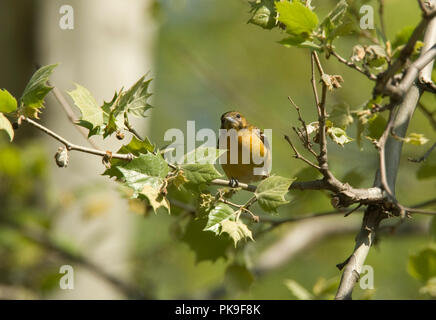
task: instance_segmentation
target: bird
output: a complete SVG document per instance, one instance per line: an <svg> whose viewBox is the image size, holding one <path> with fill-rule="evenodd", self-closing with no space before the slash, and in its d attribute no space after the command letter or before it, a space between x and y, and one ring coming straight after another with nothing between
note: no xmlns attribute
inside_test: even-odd
<svg viewBox="0 0 436 320"><path fill-rule="evenodd" d="M271 165L271 152L268 140L265 136L263 131L248 123L247 119L239 111L228 111L221 116L220 132L218 141L219 149L224 149L228 151L220 157L221 166L224 172L229 179L229 187L237 187L239 182L248 183L259 181L268 177ZM235 146L237 132L237 155L234 153L236 148L231 146L233 138ZM234 131L233 137L231 133L232 128ZM232 159L232 152L233 154L233 162ZM244 152L247 155L244 157Z"/></svg>

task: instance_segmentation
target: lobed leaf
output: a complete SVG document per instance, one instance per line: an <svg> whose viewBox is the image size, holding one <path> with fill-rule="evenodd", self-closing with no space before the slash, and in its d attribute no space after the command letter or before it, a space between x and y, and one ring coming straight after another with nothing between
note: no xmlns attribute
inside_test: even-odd
<svg viewBox="0 0 436 320"><path fill-rule="evenodd" d="M221 221L220 226L221 224L221 229L220 234L225 233L227 233L234 242L235 248L239 241L245 238L248 238L254 241L251 231L248 228L241 220L234 221L229 219L228 219Z"/></svg>
<svg viewBox="0 0 436 320"><path fill-rule="evenodd" d="M204 231L211 231L218 235L220 234L220 230L221 222L234 216L235 213L233 209L226 204L222 203L218 203L209 213L208 216L208 220L204 229Z"/></svg>
<svg viewBox="0 0 436 320"><path fill-rule="evenodd" d="M295 179L291 179L278 176L272 176L260 182L255 192L256 197L260 206L266 211L271 212L275 212L278 207L289 202L284 197L288 190L291 184Z"/></svg>
<svg viewBox="0 0 436 320"><path fill-rule="evenodd" d="M169 170L166 162L160 155L156 155L149 153L145 154L142 154L136 158L129 162L114 168L115 170L110 172L115 174L117 178L125 181L126 185L134 190L134 196L143 191L145 186L150 186L159 190L163 183L164 179L167 175ZM119 174L114 173L118 170Z"/></svg>
<svg viewBox="0 0 436 320"><path fill-rule="evenodd" d="M156 214L159 208L164 208L169 214L170 212L170 204L167 198L161 193L159 189L153 187L153 186L146 184L143 188L138 194L138 198L146 198Z"/></svg>
<svg viewBox="0 0 436 320"><path fill-rule="evenodd" d="M330 127L327 129L327 133L328 133L330 138L336 143L342 146L344 146L344 144L349 143L353 141L353 139L349 137L345 131L345 130L342 129L337 127Z"/></svg>
<svg viewBox="0 0 436 320"><path fill-rule="evenodd" d="M102 127L104 124L104 119L103 117L104 113L103 109L99 106L92 95L89 90L82 86L76 83L76 89L68 93L71 97L73 99L74 103L79 109L81 113L81 118L78 124L88 129L89 129L89 137L96 134L100 134Z"/></svg>
<svg viewBox="0 0 436 320"><path fill-rule="evenodd" d="M37 110L34 112L36 112L43 107L44 101L45 96L51 91L53 87L47 85L47 82L50 76L57 64L53 64L51 65L43 66L34 73L25 88L21 97L21 104L26 107Z"/></svg>

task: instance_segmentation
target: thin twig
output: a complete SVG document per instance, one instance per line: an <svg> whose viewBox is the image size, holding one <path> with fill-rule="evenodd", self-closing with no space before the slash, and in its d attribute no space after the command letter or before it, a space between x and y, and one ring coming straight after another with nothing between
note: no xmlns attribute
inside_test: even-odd
<svg viewBox="0 0 436 320"><path fill-rule="evenodd" d="M125 117L124 124L130 133L131 133L137 138L142 141L143 141L143 139L139 133L133 127L130 123L126 115Z"/></svg>
<svg viewBox="0 0 436 320"><path fill-rule="evenodd" d="M294 145L289 137L290 136L284 135L285 140L289 143L295 154L294 157L303 161L314 168L318 170L321 170L321 168L317 165L313 163L300 154Z"/></svg>
<svg viewBox="0 0 436 320"><path fill-rule="evenodd" d="M57 134L51 130L25 116L21 116L19 119L26 122L52 137L60 142L65 145L66 149L70 151L74 150L82 152L96 155L105 157L108 156L112 158L130 161L135 157L131 154L124 154L112 153L108 151L103 151L96 149L89 148L77 145L70 142L61 136Z"/></svg>
<svg viewBox="0 0 436 320"><path fill-rule="evenodd" d="M361 67L352 62L347 60L341 56L335 51L332 49L330 49L329 53L335 57L336 57L338 61L359 72L365 75L369 79L374 81L377 80L377 76L371 73L369 70L361 68Z"/></svg>
<svg viewBox="0 0 436 320"><path fill-rule="evenodd" d="M318 156L312 147L312 142L311 144L310 139L306 123L302 117L301 113L300 108L292 99L289 95L288 97L288 101L289 100L296 110L298 115L298 119L301 123L303 127L304 131L303 139L303 143L307 150L310 152L316 157ZM294 127L294 129L297 133L299 135L299 131L297 132L297 131Z"/></svg>
<svg viewBox="0 0 436 320"><path fill-rule="evenodd" d="M383 34L384 39L386 39L386 31L384 17L384 0L379 0L379 16L381 28L382 36Z"/></svg>

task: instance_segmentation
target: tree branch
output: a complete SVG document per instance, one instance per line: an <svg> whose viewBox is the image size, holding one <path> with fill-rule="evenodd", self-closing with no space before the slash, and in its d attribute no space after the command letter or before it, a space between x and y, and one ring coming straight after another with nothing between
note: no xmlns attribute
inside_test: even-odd
<svg viewBox="0 0 436 320"><path fill-rule="evenodd" d="M124 154L112 153L109 151L103 151L96 149L89 148L77 145L70 142L61 136L57 134L51 130L25 116L21 116L18 122L24 121L57 140L60 142L70 151L74 150L99 156L105 157L110 156L108 157L129 161L130 161L135 157L131 154Z"/></svg>
<svg viewBox="0 0 436 320"><path fill-rule="evenodd" d="M387 217L387 213L382 206L370 205L365 212L361 229L356 238L356 244L352 255L347 259L338 290L335 299L351 299L352 292L370 248L373 242L377 228L382 220ZM410 54L415 42L427 25L429 26L425 32L424 39L425 44L420 56L423 56L436 42L436 25L434 22L428 23L428 18L424 18L414 32L408 43L401 53L400 58L395 61L379 80L373 92L381 92L383 88L392 75L396 73ZM392 123L387 125L386 131L392 129L399 137L404 137L408 126L422 92L417 86L412 85L405 95L404 99L395 109L397 110L393 118ZM385 157L383 165L386 169L386 184L394 196L395 194L395 185L402 148L402 142L388 135L386 142L383 147L383 153ZM379 186L381 183L379 173L375 180L374 186ZM431 72L431 69L425 68L426 72ZM432 76L428 74L424 76Z"/></svg>

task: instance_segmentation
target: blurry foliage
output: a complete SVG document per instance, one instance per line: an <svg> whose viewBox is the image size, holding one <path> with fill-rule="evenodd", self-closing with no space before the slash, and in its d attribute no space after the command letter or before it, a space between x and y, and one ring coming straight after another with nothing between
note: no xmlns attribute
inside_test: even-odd
<svg viewBox="0 0 436 320"><path fill-rule="evenodd" d="M308 83L301 84L300 74L307 65L300 66L296 61L306 56L283 48L309 48L328 55L332 48L347 46L348 54L358 65L377 73L382 73L410 36L410 26L403 29L393 38L391 51L376 29L362 35L358 27L359 7L368 1L335 1L313 2L315 9L304 6L300 1L274 3L267 0L253 0L247 5L202 1L192 10L193 1L187 1L173 8L173 1L158 1L152 6L153 14L162 18L156 89L157 97L153 135L158 137L164 129L183 123L191 116L205 124L217 126L217 114L222 114L223 102L244 102L243 108L252 111L254 119L267 121L278 132L289 125L278 106L292 87L292 95L302 89L300 98L308 105L314 104L306 96ZM109 157L105 163L107 169L104 174L121 182L124 196L131 199L134 210L143 213L150 209L157 213L166 212L172 215L147 215L139 224L132 255L132 271L140 286L151 285L154 297L191 297L204 290L212 291L222 283L229 288L228 298L245 294L251 297L288 297L288 292L275 292L271 287L280 287L284 278L292 278L288 271L295 267L305 285L318 273L331 277L331 259L338 259L347 248L344 243L314 254L310 252L285 270L279 270L276 275L265 276L267 284L256 280L251 270L252 243L239 241L253 239L251 230L259 229L249 221L239 218L240 213L221 201L229 193L212 187L206 191L205 185L222 174L211 165L198 163L172 168L164 160L158 147L160 141L133 137L116 152L125 155L130 153L137 158L129 162ZM6 223L0 225L0 281L24 286L41 293L55 287L58 278L57 270L52 270L50 253L20 234L20 229L30 227L49 232L54 219L53 212L46 202L46 161L37 147L8 145L4 141L0 147L0 198L2 205L0 218ZM335 90L329 110L328 133L331 141L342 147L356 141L360 148L363 144L361 136L371 140L379 138L386 122L384 116L371 114L372 107L383 102L380 97L372 98L370 92L354 92L354 80L365 89L368 85L338 67L347 76L326 75L330 89L351 88L348 93ZM118 139L125 139L118 132L129 132L129 116L145 118L150 107L150 80L143 76L130 89L117 91L110 102L97 103L88 90L79 85L69 94L81 113L80 125L89 130L89 136L100 135L106 138L116 133ZM255 208L266 214L277 211L288 216L309 211L326 209L328 200L324 192L305 193L293 192L285 198L289 186L293 180L276 175L262 181L255 194L257 202ZM12 125L8 119L21 115L37 118L42 109L45 95L51 90L46 82L55 65L41 67L31 78L20 99L15 99L5 90L0 92L0 127L13 139ZM430 247L410 258L409 273L426 284L420 292L434 294L434 248ZM330 299L339 279L320 278L309 291L298 280L286 280L286 287L299 299ZM289 148L276 145L278 164L275 172L304 181L319 176L314 170L296 165L289 169ZM253 29L241 27L243 12L248 12L250 23L286 36L278 43L284 46L264 45L271 35L262 35ZM342 172L345 181L357 186L373 179L357 170ZM435 168L430 160L417 171L418 179L431 177ZM85 211L89 217L104 210L104 203L91 203ZM404 141L423 145L424 135L411 133ZM234 44L228 48L239 54L229 62L223 37ZM172 199L197 209L197 214L170 204ZM199 84L184 68L191 66L204 80ZM332 158L350 160L339 149L332 152ZM259 244L259 248L281 234L280 230ZM387 263L396 256L387 254L378 260ZM292 70L295 79L289 79L284 66ZM356 137L347 132L354 124L357 132ZM245 202L244 196L231 194L240 203ZM206 59L196 59L196 53L205 55ZM266 118L264 108L273 106ZM249 92L263 96L247 98ZM290 201L290 211L281 208ZM312 121L313 134L317 129L317 123ZM138 200L145 200L145 206L138 205ZM341 241L351 243L351 239L344 237ZM328 239L324 245L336 244ZM192 44L192 53L185 50ZM360 159L355 167L366 162ZM179 63L184 58L190 63ZM207 153L217 153L214 148ZM215 64L211 67L204 60ZM272 90L258 90L265 87Z"/></svg>
<svg viewBox="0 0 436 320"><path fill-rule="evenodd" d="M4 139L0 139L0 247L0 284L26 289L38 297L42 297L51 290L58 287L60 276L58 268L59 263L55 263L53 253L28 237L28 231L35 230L48 234L53 225L54 213L48 202L47 160L45 154L38 144L33 143L23 146L8 144Z"/></svg>

